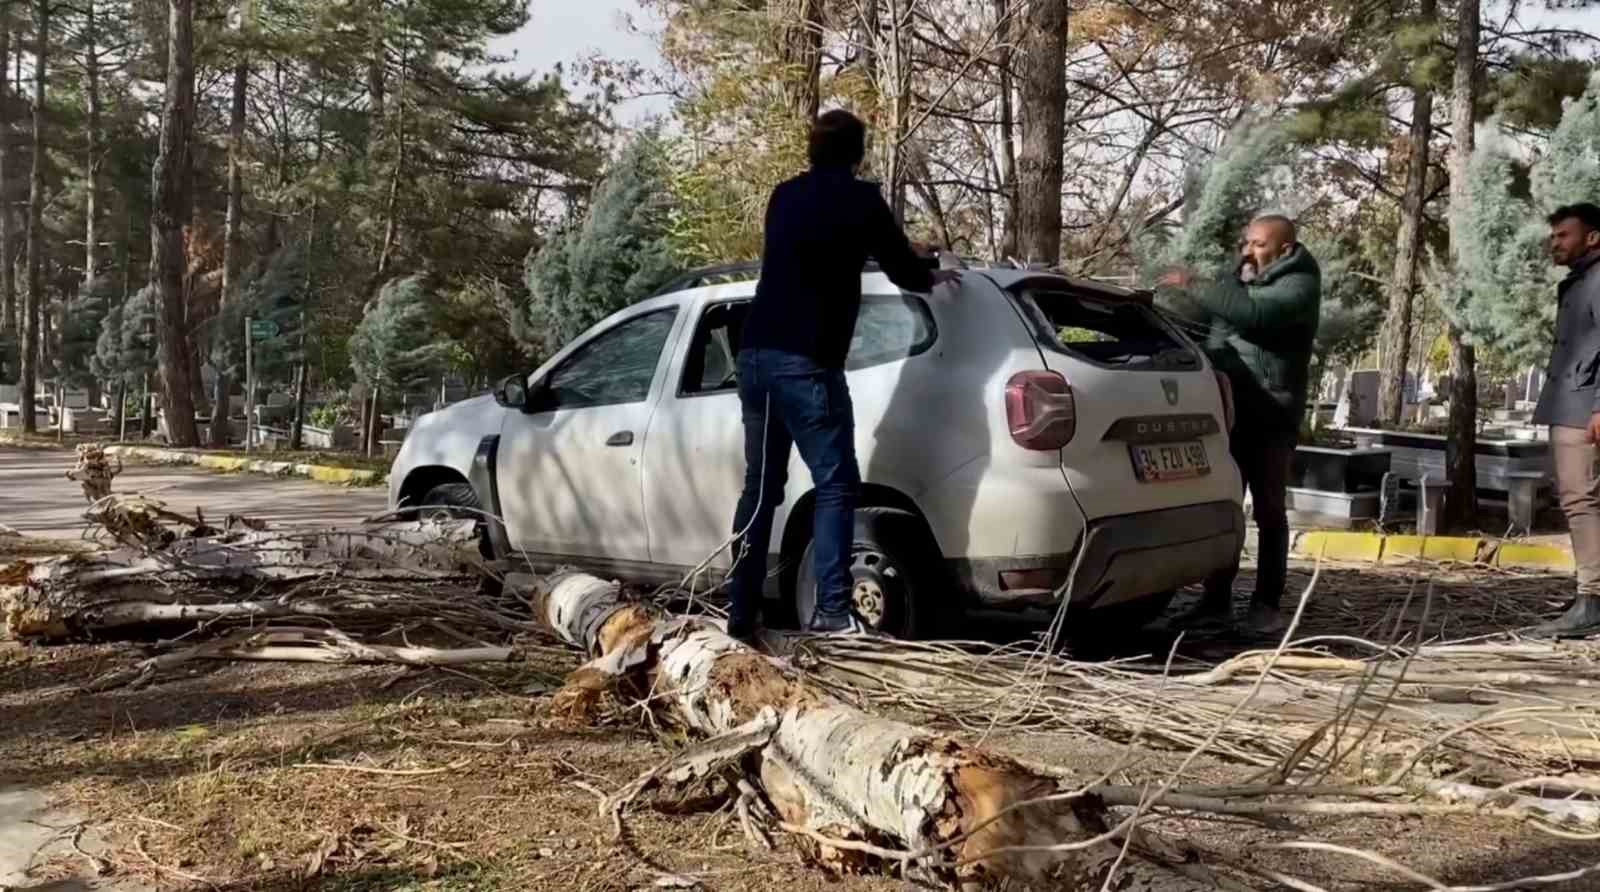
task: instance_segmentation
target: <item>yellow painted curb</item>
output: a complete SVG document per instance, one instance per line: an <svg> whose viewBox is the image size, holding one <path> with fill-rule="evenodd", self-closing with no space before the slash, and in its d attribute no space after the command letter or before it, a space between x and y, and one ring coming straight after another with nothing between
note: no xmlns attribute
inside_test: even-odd
<svg viewBox="0 0 1600 892"><path fill-rule="evenodd" d="M1376 562L1382 557L1384 549L1384 537L1376 534L1355 532L1327 531L1311 531L1301 535L1294 550L1305 558L1341 561L1363 561Z"/></svg>
<svg viewBox="0 0 1600 892"><path fill-rule="evenodd" d="M250 464L251 460L208 455L200 455L195 462L200 466L223 471L236 471L243 470Z"/></svg>
<svg viewBox="0 0 1600 892"><path fill-rule="evenodd" d="M1526 567L1563 570L1575 570L1575 562L1572 553L1557 546L1501 543L1496 552L1494 562L1497 567Z"/></svg>
<svg viewBox="0 0 1600 892"><path fill-rule="evenodd" d="M1500 542L1470 537L1397 535L1342 531L1307 531L1299 534L1291 549L1293 556L1306 560L1324 560L1348 562L1397 562L1418 558L1427 560L1562 571L1573 571L1575 564L1571 552L1558 546Z"/></svg>
<svg viewBox="0 0 1600 892"><path fill-rule="evenodd" d="M1478 562L1485 542L1480 539L1467 537L1439 536L1393 535L1385 537L1383 559L1387 562L1392 559L1421 558L1430 560L1469 563Z"/></svg>
<svg viewBox="0 0 1600 892"><path fill-rule="evenodd" d="M295 473L323 482L334 483L350 483L371 481L377 473L370 470L365 470L301 464L295 466Z"/></svg>
<svg viewBox="0 0 1600 892"><path fill-rule="evenodd" d="M373 470L348 468L194 453L177 450L122 446L107 447L107 453L125 459L160 464L189 464L221 472L244 472L275 476L298 476L326 483L348 485L379 482L385 475Z"/></svg>

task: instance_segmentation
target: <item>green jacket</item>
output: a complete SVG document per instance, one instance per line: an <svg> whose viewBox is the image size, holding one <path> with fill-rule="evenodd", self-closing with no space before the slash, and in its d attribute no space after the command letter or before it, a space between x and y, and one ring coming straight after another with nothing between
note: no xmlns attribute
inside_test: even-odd
<svg viewBox="0 0 1600 892"><path fill-rule="evenodd" d="M1255 431L1299 431L1307 399L1309 368L1320 317L1321 271L1317 261L1303 245L1296 245L1291 253L1268 266L1255 280L1245 284L1234 272L1222 273L1212 285L1197 287L1191 296L1209 318L1211 329L1205 348L1218 370L1227 374L1233 387L1241 427Z"/></svg>

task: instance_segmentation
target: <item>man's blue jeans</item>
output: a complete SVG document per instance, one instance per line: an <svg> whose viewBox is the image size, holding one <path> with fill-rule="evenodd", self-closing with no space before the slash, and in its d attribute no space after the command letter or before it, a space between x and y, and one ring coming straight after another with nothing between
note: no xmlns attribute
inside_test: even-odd
<svg viewBox="0 0 1600 892"><path fill-rule="evenodd" d="M745 439L746 475L734 522L735 539L731 592L730 628L740 632L753 629L759 613L771 541L774 510L783 500L791 448L797 446L813 478L815 492L813 540L817 586L817 614L840 618L850 611L852 582L849 568L855 508L860 488L860 475L854 447L853 411L843 370L823 368L806 356L779 351L756 349L739 352L738 375Z"/></svg>

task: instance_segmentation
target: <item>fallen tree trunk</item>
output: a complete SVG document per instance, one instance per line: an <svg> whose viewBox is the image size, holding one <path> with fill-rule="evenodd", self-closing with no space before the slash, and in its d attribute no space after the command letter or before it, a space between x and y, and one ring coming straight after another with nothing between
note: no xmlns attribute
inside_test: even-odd
<svg viewBox="0 0 1600 892"><path fill-rule="evenodd" d="M155 537L156 547L125 546L102 551L12 563L0 569L0 618L9 637L49 641L120 632L132 626L253 620L297 616L340 617L360 622L364 615L402 617L420 612L410 598L355 591L342 595L333 606L314 599L328 594L313 584L323 582L350 589L374 585L458 582L466 591L476 586L484 571L473 520L398 522L352 529L275 530L255 528L218 532L198 524L208 535L181 537L174 534ZM159 516L147 512L121 515L126 530L143 529L141 541L151 541L148 528L126 518Z"/></svg>
<svg viewBox="0 0 1600 892"><path fill-rule="evenodd" d="M1120 860L1123 832L1134 833L1134 852L1159 860L1162 842L1125 826L1113 831L1106 807L1091 793L1061 794L1055 778L1032 771L1010 758L908 725L864 713L817 689L782 662L745 647L707 619L667 618L648 606L624 602L617 586L582 573L541 580L524 576L507 577L507 588L529 592L536 619L564 641L584 649L593 659L572 674L551 705L554 712L573 722L590 722L603 696L616 694L660 711L663 718L714 740L739 740L727 757L747 761L781 824L814 844L812 854L825 865L855 867L874 858L898 863L907 876L918 874L959 881L1014 880L1061 883L1066 889L1099 884ZM1160 874L1181 888L1193 888L1193 880ZM686 774L703 777L710 766Z"/></svg>

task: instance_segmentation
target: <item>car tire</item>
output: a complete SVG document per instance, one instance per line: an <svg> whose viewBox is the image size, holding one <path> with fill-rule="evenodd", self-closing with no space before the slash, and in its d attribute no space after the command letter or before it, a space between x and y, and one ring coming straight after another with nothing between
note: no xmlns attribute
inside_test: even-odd
<svg viewBox="0 0 1600 892"><path fill-rule="evenodd" d="M436 485L425 493L419 505L418 515L420 519L437 518L445 519L454 518L481 518L482 507L475 490L470 483L461 482Z"/></svg>
<svg viewBox="0 0 1600 892"><path fill-rule="evenodd" d="M856 510L851 560L855 607L858 615L876 632L898 638L923 638L938 634L945 609L940 600L954 589L939 584L944 578L944 560L921 518L903 510L871 507ZM800 558L792 601L796 625L802 630L808 624L816 604L815 543L808 543Z"/></svg>
<svg viewBox="0 0 1600 892"><path fill-rule="evenodd" d="M465 482L440 484L427 491L421 501L416 516L418 520L436 520L469 519L477 521L476 530L480 555L486 560L493 560L493 552L490 542L481 503L473 486Z"/></svg>

